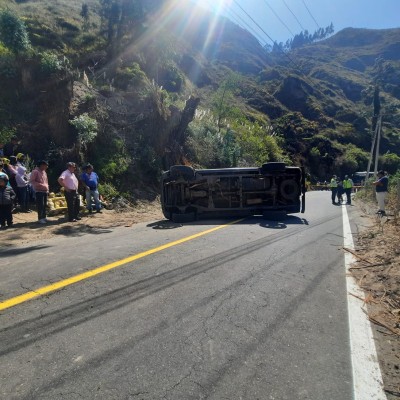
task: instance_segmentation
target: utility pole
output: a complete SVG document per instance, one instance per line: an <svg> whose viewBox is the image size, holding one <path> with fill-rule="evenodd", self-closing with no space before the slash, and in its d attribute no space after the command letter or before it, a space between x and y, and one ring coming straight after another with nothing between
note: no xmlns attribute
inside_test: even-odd
<svg viewBox="0 0 400 400"><path fill-rule="evenodd" d="M378 162L379 156L380 143L381 133L382 117L383 116L379 115L376 125L371 148L370 155L367 168L365 182L364 186L368 180L371 166L374 154L374 150L375 148L375 153L374 174L375 179L377 175ZM376 147L375 145L376 142Z"/></svg>
<svg viewBox="0 0 400 400"><path fill-rule="evenodd" d="M374 112L372 120L372 129L374 132L368 165L366 173L365 181L364 185L366 185L369 177L371 165L372 163L375 145L376 142L378 142L375 150L375 158L376 156L375 165L375 169L374 174L376 179L377 173L377 168L378 162L380 141L381 127L382 117L380 112L381 108L380 100L379 95L379 85L376 85L375 87L373 100Z"/></svg>
<svg viewBox="0 0 400 400"><path fill-rule="evenodd" d="M372 142L369 159L367 168L366 175L364 183L364 187L366 185L369 178L369 175L372 162L373 158L374 151L376 139L377 138L378 122L375 126L375 129Z"/></svg>
<svg viewBox="0 0 400 400"><path fill-rule="evenodd" d="M375 152L375 158L374 175L375 180L377 177L378 166L379 156L380 144L381 134L382 116L380 115L378 120L377 127L377 142Z"/></svg>

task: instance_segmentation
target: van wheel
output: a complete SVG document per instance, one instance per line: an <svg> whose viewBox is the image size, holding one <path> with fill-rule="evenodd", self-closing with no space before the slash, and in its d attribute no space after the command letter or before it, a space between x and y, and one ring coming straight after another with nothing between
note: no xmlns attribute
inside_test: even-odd
<svg viewBox="0 0 400 400"><path fill-rule="evenodd" d="M194 178L195 174L194 170L192 167L183 165L176 165L170 167L170 177L173 178L177 178L182 177L182 178L187 180L191 180Z"/></svg>
<svg viewBox="0 0 400 400"><path fill-rule="evenodd" d="M296 181L295 181L291 179L285 179L280 185L279 192L282 197L287 200L294 200L299 197L300 193L300 188Z"/></svg>

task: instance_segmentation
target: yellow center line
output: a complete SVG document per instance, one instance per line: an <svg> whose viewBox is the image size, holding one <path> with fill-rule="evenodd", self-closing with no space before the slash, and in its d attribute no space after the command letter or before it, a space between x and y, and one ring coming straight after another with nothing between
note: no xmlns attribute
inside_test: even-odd
<svg viewBox="0 0 400 400"><path fill-rule="evenodd" d="M242 221L242 219L231 222L227 224L221 225L216 227L175 241L134 255L99 267L71 277L54 283L6 300L1 302L0 303L0 311L7 309L30 300L47 294L84 280L125 265L129 263L169 248L189 241Z"/></svg>

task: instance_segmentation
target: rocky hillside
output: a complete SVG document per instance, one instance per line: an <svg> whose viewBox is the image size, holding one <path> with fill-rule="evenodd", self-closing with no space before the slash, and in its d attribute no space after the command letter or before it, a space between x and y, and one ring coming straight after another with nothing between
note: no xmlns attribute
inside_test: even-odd
<svg viewBox="0 0 400 400"><path fill-rule="evenodd" d="M365 169L371 144L371 125L373 121L373 101L380 103L383 119L383 133L381 166L393 172L400 168L400 29L380 30L346 29L323 41L297 49L289 54L269 54L251 34L226 19L218 19L189 3L178 8L173 1L116 1L120 6L117 14L106 8L107 1L88 0L86 13L78 0L61 0L55 3L48 0L0 1L0 6L7 4L26 28L31 46L23 51L15 52L4 43L0 47L0 75L3 90L0 95L1 140L15 133L21 138L21 149L35 158L49 158L55 176L66 160L91 161L104 178L120 191L131 191L132 187L155 183L161 171L176 163L200 165L205 167L247 165L277 160L305 164L312 179L326 179L332 173L349 173Z"/></svg>

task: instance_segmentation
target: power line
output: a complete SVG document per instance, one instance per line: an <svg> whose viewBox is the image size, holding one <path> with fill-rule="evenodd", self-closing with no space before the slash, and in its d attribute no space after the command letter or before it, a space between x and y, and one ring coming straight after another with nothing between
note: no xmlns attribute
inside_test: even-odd
<svg viewBox="0 0 400 400"><path fill-rule="evenodd" d="M314 86L314 82L313 84L312 79L305 74L302 69L280 46L278 46L278 50L282 53L303 77L305 81L307 81L313 88ZM252 22L259 30L273 43L271 44L275 44L277 43L251 16L239 3L237 0L233 0L233 2Z"/></svg>
<svg viewBox="0 0 400 400"><path fill-rule="evenodd" d="M305 0L302 0L303 3L309 14L316 24L319 29L320 27L318 23L312 14L305 2Z"/></svg>
<svg viewBox="0 0 400 400"><path fill-rule="evenodd" d="M308 83L315 91L321 93L313 81L312 77L307 76L300 66L279 46L277 46L278 49L293 65L297 71L302 77L304 81ZM264 33L264 34L273 44L277 43L246 11L238 2L237 0L233 0L233 2L252 22L260 31ZM272 95L273 97L279 89L278 87ZM229 11L233 11L231 9L227 7ZM239 15L238 17L243 21L243 20ZM208 0L209 4L212 0ZM245 23L247 26L249 24Z"/></svg>
<svg viewBox="0 0 400 400"><path fill-rule="evenodd" d="M272 43L272 44L276 44L277 42L260 26L243 8L238 2L237 0L233 0L233 1L252 22L267 36ZM279 51L281 51L288 60L301 72L301 69L296 63L287 53L283 51L279 45L278 47Z"/></svg>
<svg viewBox="0 0 400 400"><path fill-rule="evenodd" d="M264 2L270 9L277 18L286 28L293 37L295 36L288 26L287 25L279 16L269 4L266 0L264 0Z"/></svg>
<svg viewBox="0 0 400 400"><path fill-rule="evenodd" d="M305 81L312 87L313 87L318 91L316 88L312 79L305 74L300 66L279 46L278 45L278 50L291 62L296 69L302 76ZM252 21L269 39L273 44L277 43L258 23L253 19L239 3L237 0L233 0L233 3Z"/></svg>
<svg viewBox="0 0 400 400"><path fill-rule="evenodd" d="M277 43L276 42L257 22L244 10L238 2L237 0L233 0L233 1L242 11L260 30L261 31L266 35L273 44Z"/></svg>
<svg viewBox="0 0 400 400"><path fill-rule="evenodd" d="M296 20L299 25L304 32L305 30L305 29L302 25L298 18L297 17L287 4L285 0L282 0L287 9L289 10L292 15Z"/></svg>
<svg viewBox="0 0 400 400"><path fill-rule="evenodd" d="M266 45L265 40L263 40L259 34L238 14L233 10L227 9L227 12L229 12L233 15L237 17L255 36L260 43L264 42L264 46ZM237 24L240 25L240 23ZM237 23L237 20L236 21Z"/></svg>
<svg viewBox="0 0 400 400"><path fill-rule="evenodd" d="M245 21L238 13L231 9L225 4L223 4L224 11L228 14L230 14L230 18L234 21L235 21L240 27L242 23L256 38L259 42L261 44L264 46L267 45L265 41L255 29L250 26L250 24ZM211 8L212 6L211 0L208 0L208 4Z"/></svg>

